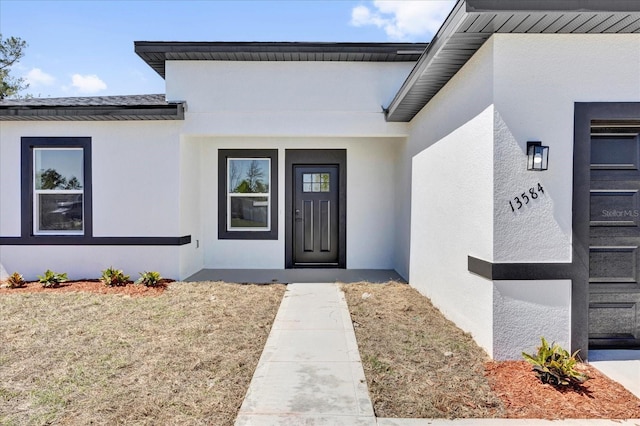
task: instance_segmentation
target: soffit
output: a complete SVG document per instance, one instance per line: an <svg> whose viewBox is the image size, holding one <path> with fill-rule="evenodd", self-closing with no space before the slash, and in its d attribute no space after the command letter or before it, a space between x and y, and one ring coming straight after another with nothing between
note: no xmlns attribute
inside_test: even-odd
<svg viewBox="0 0 640 426"><path fill-rule="evenodd" d="M319 61L364 62L416 62L428 44L424 43L321 43L299 42L170 42L136 41L135 46L135 52L161 76L165 78L165 61L170 60L244 61Z"/></svg>
<svg viewBox="0 0 640 426"><path fill-rule="evenodd" d="M459 0L450 14L385 112L387 120L395 122L409 122L463 66L492 34L500 33L547 34L601 34L640 33L640 1L614 0L561 0L555 1L533 0Z"/></svg>

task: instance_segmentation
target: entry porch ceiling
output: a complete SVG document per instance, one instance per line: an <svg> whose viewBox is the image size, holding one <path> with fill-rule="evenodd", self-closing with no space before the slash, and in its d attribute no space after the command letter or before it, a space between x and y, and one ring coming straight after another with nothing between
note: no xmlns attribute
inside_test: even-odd
<svg viewBox="0 0 640 426"><path fill-rule="evenodd" d="M463 66L492 34L500 33L549 34L579 34L640 33L640 1L623 0L459 0L450 14L423 54L397 94L386 110L387 121L398 122L409 122Z"/></svg>

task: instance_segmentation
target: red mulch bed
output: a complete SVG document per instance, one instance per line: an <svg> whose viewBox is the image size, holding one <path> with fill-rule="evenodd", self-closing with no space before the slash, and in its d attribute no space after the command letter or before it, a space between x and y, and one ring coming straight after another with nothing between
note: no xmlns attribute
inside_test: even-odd
<svg viewBox="0 0 640 426"><path fill-rule="evenodd" d="M640 418L640 400L619 384L611 380L594 368L588 365L579 366L591 378L578 387L559 390L551 385L542 383L533 372L530 364L525 361L509 361L505 362L488 362L485 366L485 374L492 388L504 402L506 418L527 418L550 419L578 418L635 419Z"/></svg>
<svg viewBox="0 0 640 426"><path fill-rule="evenodd" d="M27 282L24 287L16 288L6 288L0 287L0 294L33 293L39 292L48 293L71 292L80 292L80 291L104 294L118 294L132 296L157 296L163 293L169 283L173 281L169 279L162 279L156 287L149 287L142 285L138 285L131 282L124 286L108 287L98 280L87 280L69 281L62 283L57 287L51 288L45 288L38 282Z"/></svg>

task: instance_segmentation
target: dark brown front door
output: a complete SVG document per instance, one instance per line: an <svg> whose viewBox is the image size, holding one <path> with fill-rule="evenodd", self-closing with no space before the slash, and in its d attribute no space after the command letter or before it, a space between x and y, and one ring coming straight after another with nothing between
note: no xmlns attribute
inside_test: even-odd
<svg viewBox="0 0 640 426"><path fill-rule="evenodd" d="M591 347L640 347L640 156L640 121L610 122L592 123L591 134L591 182L589 260L589 343Z"/></svg>
<svg viewBox="0 0 640 426"><path fill-rule="evenodd" d="M293 177L293 264L298 267L311 266L332 266L337 267L339 263L339 176L337 165L294 165Z"/></svg>

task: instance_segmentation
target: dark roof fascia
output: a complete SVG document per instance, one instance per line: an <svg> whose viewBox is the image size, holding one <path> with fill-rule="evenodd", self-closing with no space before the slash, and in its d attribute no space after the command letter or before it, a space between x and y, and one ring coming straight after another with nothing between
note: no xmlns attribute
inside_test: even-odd
<svg viewBox="0 0 640 426"><path fill-rule="evenodd" d="M170 103L166 105L96 106L10 106L0 106L0 121L115 121L160 120L184 120L184 103Z"/></svg>
<svg viewBox="0 0 640 426"><path fill-rule="evenodd" d="M600 14L604 17L613 16L609 14L633 14L630 18L631 23L625 26L624 33L637 33L640 20L640 1L632 0L458 0L453 9L389 105L385 110L386 120L394 122L409 122L457 72L494 33L505 33L504 28L496 27L493 23L487 24L483 31L466 31L470 24L476 19L480 22L482 17L494 15L507 21L518 14L532 13L541 16L552 16L563 13L578 15ZM440 51L451 56L454 52L457 56L445 67L438 58ZM427 75L431 81L428 85L420 82L429 89L414 90L417 82ZM581 29L574 32L588 34L588 30ZM525 31L532 34L545 32L543 31ZM433 65L433 70L427 69Z"/></svg>
<svg viewBox="0 0 640 426"><path fill-rule="evenodd" d="M445 45L449 37L456 31L463 21L466 13L463 1L458 1L428 46L421 56L413 69L389 105L385 110L385 115L388 121L395 121L390 118L402 99L406 96L416 82L436 55Z"/></svg>
<svg viewBox="0 0 640 426"><path fill-rule="evenodd" d="M526 11L537 12L548 11L583 12L596 12L600 11L607 12L631 12L638 11L638 7L637 0L466 0L467 5L466 10L472 12Z"/></svg>
<svg viewBox="0 0 640 426"><path fill-rule="evenodd" d="M135 51L148 65L164 78L165 74L165 60L210 60L243 61L338 61L379 62L416 62L429 43L341 43L319 42L189 42L167 41L134 41Z"/></svg>

